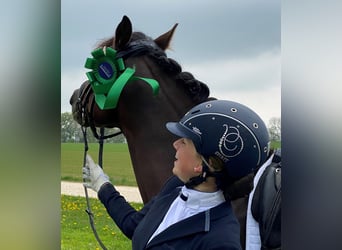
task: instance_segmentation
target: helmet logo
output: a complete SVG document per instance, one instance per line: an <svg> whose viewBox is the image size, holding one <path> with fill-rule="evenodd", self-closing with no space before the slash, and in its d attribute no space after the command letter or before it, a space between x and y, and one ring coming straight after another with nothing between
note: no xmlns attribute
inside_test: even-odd
<svg viewBox="0 0 342 250"><path fill-rule="evenodd" d="M218 145L220 153L225 157L230 158L234 157L238 155L242 152L244 146L243 141L238 128L239 126L236 127L232 126L228 126L226 123L222 126L225 127L225 131L219 141L219 145Z"/></svg>
<svg viewBox="0 0 342 250"><path fill-rule="evenodd" d="M195 127L193 127L192 130L196 133L201 135L202 134L199 128Z"/></svg>

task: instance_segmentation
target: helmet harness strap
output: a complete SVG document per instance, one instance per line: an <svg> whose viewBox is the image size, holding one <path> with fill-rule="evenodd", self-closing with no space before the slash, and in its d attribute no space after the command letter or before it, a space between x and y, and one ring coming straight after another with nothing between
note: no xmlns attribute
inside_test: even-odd
<svg viewBox="0 0 342 250"><path fill-rule="evenodd" d="M205 157L201 156L202 162L202 172L200 175L190 178L188 182L184 183L187 188L193 188L198 185L206 181L207 177L215 177L215 181L218 188L222 187L221 186L221 178L223 174L222 171L216 171L214 172L209 170L210 165Z"/></svg>
<svg viewBox="0 0 342 250"><path fill-rule="evenodd" d="M188 188L193 188L198 185L206 181L207 177L214 177L216 176L213 172L209 171L209 166L210 166L207 160L202 156L201 155L202 161L202 168L202 172L200 175L190 178L188 182L185 183L185 186Z"/></svg>

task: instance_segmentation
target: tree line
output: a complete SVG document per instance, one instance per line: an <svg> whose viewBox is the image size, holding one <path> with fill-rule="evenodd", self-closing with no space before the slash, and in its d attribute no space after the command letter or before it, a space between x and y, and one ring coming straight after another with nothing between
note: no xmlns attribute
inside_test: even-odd
<svg viewBox="0 0 342 250"><path fill-rule="evenodd" d="M83 135L81 127L73 118L72 114L69 112L61 113L61 143L72 142L78 143L80 142L84 142ZM277 117L274 117L269 120L268 127L271 141L281 141L281 118ZM106 142L119 143L125 143L126 139L122 133L120 135L107 139ZM87 136L88 142L97 142L97 139L93 135L90 129L87 129ZM105 129L105 134L111 134L120 131L116 128L109 129Z"/></svg>
<svg viewBox="0 0 342 250"><path fill-rule="evenodd" d="M83 133L81 127L73 118L72 114L69 112L63 112L65 113L61 113L61 141L62 143L71 142L79 143L80 142L84 143L84 138ZM126 139L123 134L120 134L120 135L106 139L106 142L119 143L125 143ZM94 136L90 128L88 128L87 131L87 138L88 142L96 142L98 141ZM105 134L107 135L115 133L121 130L114 128L107 129L105 129Z"/></svg>

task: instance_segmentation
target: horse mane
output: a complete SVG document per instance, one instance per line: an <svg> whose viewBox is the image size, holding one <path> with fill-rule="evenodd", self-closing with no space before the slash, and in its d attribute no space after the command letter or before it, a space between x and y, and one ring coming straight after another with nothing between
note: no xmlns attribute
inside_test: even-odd
<svg viewBox="0 0 342 250"><path fill-rule="evenodd" d="M168 57L162 50L155 50L150 49L146 54L154 60L166 73L175 77L176 83L184 87L186 93L191 99L195 105L206 101L216 99L214 98L209 98L210 91L208 86L204 83L194 78L194 76L189 72L183 72L181 66L178 62L173 59ZM141 40L153 41L153 39L141 32L133 32L131 38L130 42ZM103 40L98 43L97 48L106 46L107 47L112 47L115 37L111 37L111 38Z"/></svg>

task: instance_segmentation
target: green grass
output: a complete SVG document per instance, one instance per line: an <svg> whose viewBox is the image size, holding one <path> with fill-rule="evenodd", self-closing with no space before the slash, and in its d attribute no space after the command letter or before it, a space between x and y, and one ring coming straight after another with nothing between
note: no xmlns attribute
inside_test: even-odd
<svg viewBox="0 0 342 250"><path fill-rule="evenodd" d="M271 148L277 149L275 148L281 148L281 141L271 141Z"/></svg>
<svg viewBox="0 0 342 250"><path fill-rule="evenodd" d="M103 167L105 172L110 178L115 185L137 186L129 153L127 144L119 143L108 143L104 144ZM61 179L68 181L82 182L82 169L83 163L84 145L81 143L61 143ZM89 143L89 148L88 152L97 163L99 143ZM281 148L281 142L279 141L271 141L271 148Z"/></svg>
<svg viewBox="0 0 342 250"><path fill-rule="evenodd" d="M110 178L112 182L116 185L137 186L136 180L134 174L133 169L128 150L128 145L121 143L110 143L104 144L103 163L103 167L105 172ZM82 182L82 169L83 163L84 145L81 143L61 143L61 179L69 181ZM98 143L90 143L88 153L91 155L95 162L97 162L98 156L98 150L99 148Z"/></svg>
<svg viewBox="0 0 342 250"><path fill-rule="evenodd" d="M61 198L61 250L97 249L101 250L101 248L92 231L87 213L85 212L86 206L86 200L82 197L75 197L62 195ZM102 204L99 200L90 198L91 209L94 215L95 226L99 236L104 245L109 249L126 250L131 248L131 241L123 235L123 234L108 215L107 212ZM136 203L129 203L138 210L142 208L142 204Z"/></svg>

